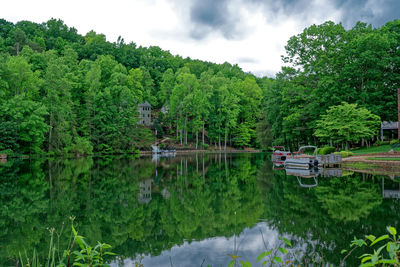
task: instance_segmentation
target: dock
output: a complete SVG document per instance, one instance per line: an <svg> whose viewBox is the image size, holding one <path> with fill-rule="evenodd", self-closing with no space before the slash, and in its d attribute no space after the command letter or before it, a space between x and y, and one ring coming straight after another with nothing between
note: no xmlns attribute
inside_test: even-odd
<svg viewBox="0 0 400 267"><path fill-rule="evenodd" d="M340 154L336 154L330 153L332 154L324 155L317 155L316 158L318 161L318 166L326 168L336 168L341 166L342 162L342 158Z"/></svg>

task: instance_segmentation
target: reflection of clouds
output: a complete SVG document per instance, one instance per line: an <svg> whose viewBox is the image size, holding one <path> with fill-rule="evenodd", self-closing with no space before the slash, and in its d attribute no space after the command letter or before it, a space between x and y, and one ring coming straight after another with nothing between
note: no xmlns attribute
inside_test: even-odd
<svg viewBox="0 0 400 267"><path fill-rule="evenodd" d="M195 241L189 242L185 241L183 245L175 245L170 250L161 252L161 255L153 257L149 256L145 256L142 262L145 267L150 266L171 266L170 256L175 267L184 266L200 266L203 262L203 266L210 264L214 266L226 266L230 262L231 258L228 254L236 254L241 256L240 260L246 260L255 265L257 256L265 249L260 231L262 232L267 246L272 247L277 244L279 235L278 231L272 229L264 222L258 224L251 228L246 228L236 239L236 249L235 246L235 237L214 237L199 241ZM124 266L135 266L135 260L129 259L124 261ZM111 266L118 266L114 262Z"/></svg>
<svg viewBox="0 0 400 267"><path fill-rule="evenodd" d="M229 255L233 254L240 256L239 260L250 261L254 267L261 265L256 260L257 256L265 249L261 231L268 249L274 248L276 249L279 245L283 246L288 250L288 254L283 258L289 259L293 262L296 259L302 262L312 257L316 260L321 260L319 253L316 250L317 246L321 246L333 249L335 244L322 242L313 239L311 233L306 234L307 238L305 239L280 233L276 230L271 228L266 222L261 222L250 228L246 228L236 239L236 248L235 245L235 237L218 237L208 238L204 240L191 242L185 241L183 245L175 245L169 251L164 251L159 255L154 257L147 255L143 258L142 263L144 267L152 266L171 267L170 258L174 267L199 266L205 266L209 265L216 266L227 266L232 259ZM278 239L279 236L284 237L292 241L293 247L289 248ZM128 259L124 261L123 266L135 266L135 259ZM115 267L119 265L115 262L110 265ZM278 251L277 256L282 256Z"/></svg>

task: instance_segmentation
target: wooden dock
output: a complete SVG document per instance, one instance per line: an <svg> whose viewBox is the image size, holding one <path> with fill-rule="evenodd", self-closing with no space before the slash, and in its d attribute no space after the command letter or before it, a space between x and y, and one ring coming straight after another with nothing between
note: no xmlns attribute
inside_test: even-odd
<svg viewBox="0 0 400 267"><path fill-rule="evenodd" d="M342 163L342 158L340 154L335 154L331 153L333 154L323 155L317 155L316 157L318 161L319 164L318 165L322 167L329 168L336 167L340 167Z"/></svg>

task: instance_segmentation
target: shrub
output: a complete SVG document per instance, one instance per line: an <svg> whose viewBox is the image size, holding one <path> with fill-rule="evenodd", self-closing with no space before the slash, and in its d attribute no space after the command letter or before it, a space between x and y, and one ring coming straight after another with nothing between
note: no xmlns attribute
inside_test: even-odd
<svg viewBox="0 0 400 267"><path fill-rule="evenodd" d="M390 141L390 145L399 144L399 140L398 139L394 139Z"/></svg>
<svg viewBox="0 0 400 267"><path fill-rule="evenodd" d="M326 146L322 148L320 148L317 150L317 154L321 155L325 155L335 152L336 148L335 150L335 147L330 146Z"/></svg>
<svg viewBox="0 0 400 267"><path fill-rule="evenodd" d="M81 137L75 137L74 142L74 143L71 148L71 152L77 156L84 155L92 154L93 148L90 142L90 141L85 138Z"/></svg>
<svg viewBox="0 0 400 267"><path fill-rule="evenodd" d="M209 148L209 144L203 143L205 144L200 145L204 148L203 149L207 150Z"/></svg>
<svg viewBox="0 0 400 267"><path fill-rule="evenodd" d="M349 157L353 155L353 152L349 151L342 151L338 152L335 152L335 154L340 154L342 158L344 158Z"/></svg>
<svg viewBox="0 0 400 267"><path fill-rule="evenodd" d="M375 147L380 146L382 145L382 141L378 139L373 145L373 146L377 146Z"/></svg>
<svg viewBox="0 0 400 267"><path fill-rule="evenodd" d="M378 139L378 140L372 145L377 146L387 145L391 142L387 141L382 141Z"/></svg>

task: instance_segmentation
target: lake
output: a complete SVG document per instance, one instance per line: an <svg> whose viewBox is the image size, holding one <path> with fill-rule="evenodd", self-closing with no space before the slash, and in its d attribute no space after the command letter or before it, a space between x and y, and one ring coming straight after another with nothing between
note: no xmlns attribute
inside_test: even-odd
<svg viewBox="0 0 400 267"><path fill-rule="evenodd" d="M234 255L240 256L240 260L248 260L255 266L262 266L256 260L258 254L266 249L284 245L282 238L291 240L292 248L285 246L288 252L284 259L304 265L320 262L338 265L343 257L341 250L348 247L354 236L360 238L367 234L381 235L385 233L385 228L390 225L398 228L400 216L400 185L395 176L377 175L340 170L325 171L316 177L307 178L307 174L288 173L272 165L270 154L198 154L164 158L144 157L140 158L116 157L65 159L41 159L9 160L0 164L0 214L0 266L14 266L20 252L30 254L33 247L44 259L48 254L49 228L55 228L60 249L65 249L68 245L71 231L69 217L74 215L76 228L93 245L97 240L111 244L118 257L108 259L112 266L133 266L139 262L146 266L227 266ZM360 252L347 260L347 266L353 266L360 262L356 257Z"/></svg>

